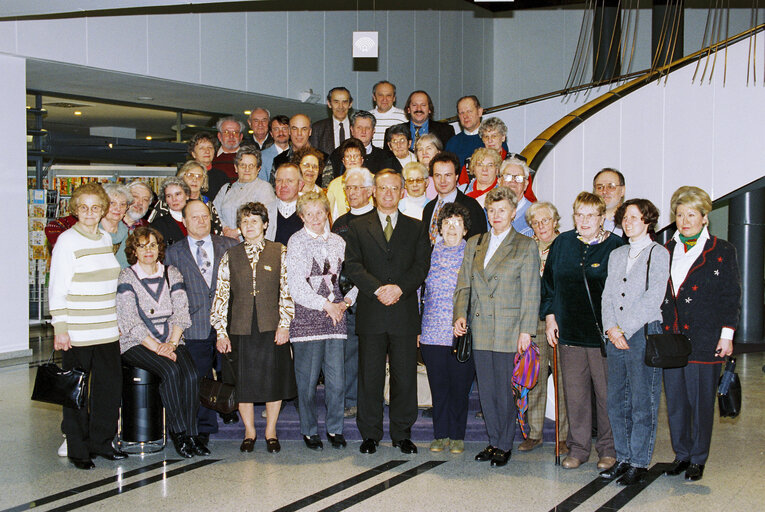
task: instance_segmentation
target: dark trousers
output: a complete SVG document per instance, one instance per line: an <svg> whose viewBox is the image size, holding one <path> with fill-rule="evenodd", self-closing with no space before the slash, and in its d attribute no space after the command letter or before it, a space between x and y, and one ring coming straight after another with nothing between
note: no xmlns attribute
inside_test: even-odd
<svg viewBox="0 0 765 512"><path fill-rule="evenodd" d="M197 412L199 405L199 388L197 372L193 359L185 346L181 345L175 349L176 361L157 354L142 345L137 345L124 352L122 356L124 361L133 366L144 369L161 379L159 391L162 402L166 410L166 416L170 431L174 433L185 433L193 436L198 435L197 422Z"/></svg>
<svg viewBox="0 0 765 512"><path fill-rule="evenodd" d="M608 399L608 369L607 360L601 355L599 347L592 348L559 344L559 354L565 392L566 407L569 423L569 434L566 442L570 450L569 456L585 462L589 459L592 443L592 395L593 389L596 396L597 438L595 447L599 457L615 457L614 439L608 415L607 403Z"/></svg>
<svg viewBox="0 0 765 512"><path fill-rule="evenodd" d="M91 453L106 453L112 451L112 442L116 433L122 389L122 379L120 353L118 341L109 343L80 347L73 347L62 353L62 366L64 370L82 368L89 373L89 401L87 406L80 409L63 407L63 417L62 428L67 440L68 457L82 459L89 458Z"/></svg>
<svg viewBox="0 0 765 512"><path fill-rule="evenodd" d="M418 412L417 405L416 371L417 357L416 336L398 336L387 334L364 334L359 336L358 408L357 417L357 425L363 439L381 440L383 435L383 392L384 388L386 355L390 358L390 402L389 411L391 439L395 442L411 438L411 426L416 422Z"/></svg>
<svg viewBox="0 0 765 512"><path fill-rule="evenodd" d="M358 360L359 338L356 332L356 304L348 309L346 316L347 334L347 338L344 347L345 398L344 403L345 408L357 406L358 388Z"/></svg>
<svg viewBox="0 0 765 512"><path fill-rule="evenodd" d="M482 350L473 350L473 356L479 389L479 396L489 439L489 444L504 451L508 451L512 449L516 425L517 411L512 388L512 381L515 353L505 353Z"/></svg>
<svg viewBox="0 0 765 512"><path fill-rule="evenodd" d="M714 417L716 391L722 362L713 364L702 364L692 363L683 368L667 369L663 370L667 410L672 446L678 460L690 461L695 464L705 464L709 454Z"/></svg>
<svg viewBox="0 0 765 512"><path fill-rule="evenodd" d="M421 343L420 350L427 369L428 380L433 402L433 426L435 439L449 438L455 440L464 440L466 427L468 406L470 389L475 375L475 368L473 358L464 363L460 363L452 353L450 346L425 345Z"/></svg>
<svg viewBox="0 0 765 512"><path fill-rule="evenodd" d="M185 345L191 356L197 369L197 373L200 379L204 377L213 378L212 370L215 364L216 354L216 334L215 330L211 330L209 337L206 339L195 340L185 339ZM197 415L198 432L209 434L218 432L217 413L213 410L200 405Z"/></svg>

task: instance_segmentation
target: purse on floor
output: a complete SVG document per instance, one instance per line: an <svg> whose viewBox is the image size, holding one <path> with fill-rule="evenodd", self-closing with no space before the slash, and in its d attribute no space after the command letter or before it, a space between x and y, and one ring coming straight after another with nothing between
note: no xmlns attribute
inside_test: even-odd
<svg viewBox="0 0 765 512"><path fill-rule="evenodd" d="M643 325L644 333L646 340L646 345L644 359L644 363L648 366L658 368L677 368L686 366L692 349L691 343L688 337L680 333L673 333L647 334L647 326ZM649 252L646 274L646 290L648 289L651 254ZM679 314L677 307L676 299L673 293L673 301L676 315L679 324ZM670 286L674 289L670 275Z"/></svg>
<svg viewBox="0 0 765 512"><path fill-rule="evenodd" d="M87 394L87 372L79 368L64 370L52 362L53 352L47 363L42 364L38 367L31 399L37 401L55 404L76 409L85 407Z"/></svg>
<svg viewBox="0 0 765 512"><path fill-rule="evenodd" d="M720 377L718 389L718 403L720 416L733 418L737 417L740 413L742 401L742 395L741 384L738 375L735 371L736 365L736 361L734 357L729 357L726 363L724 371Z"/></svg>
<svg viewBox="0 0 765 512"><path fill-rule="evenodd" d="M203 406L223 414L233 413L237 409L237 403L235 393L235 385L227 383L207 377L203 377L200 381L199 393L200 401ZM229 362L230 369L229 374L234 376L232 367L230 357L226 354L225 360Z"/></svg>

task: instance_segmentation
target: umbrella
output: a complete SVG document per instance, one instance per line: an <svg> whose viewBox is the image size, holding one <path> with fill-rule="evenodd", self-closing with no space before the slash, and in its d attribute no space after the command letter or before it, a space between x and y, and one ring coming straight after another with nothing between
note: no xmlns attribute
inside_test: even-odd
<svg viewBox="0 0 765 512"><path fill-rule="evenodd" d="M532 342L527 350L522 353L516 353L514 360L514 368L512 380L512 386L516 402L519 425L520 425L523 437L527 438L529 429L525 419L525 415L528 408L528 391L536 385L539 373L539 348Z"/></svg>

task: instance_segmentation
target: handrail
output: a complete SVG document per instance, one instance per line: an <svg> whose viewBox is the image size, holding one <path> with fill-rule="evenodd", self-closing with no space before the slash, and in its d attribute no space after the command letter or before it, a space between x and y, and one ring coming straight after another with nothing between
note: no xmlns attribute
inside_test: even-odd
<svg viewBox="0 0 765 512"><path fill-rule="evenodd" d="M665 66L646 72L642 75L596 98L566 115L548 127L533 140L521 151L533 173L556 144L568 133L585 120L622 97L660 78L665 75L700 59L759 32L765 30L765 23L752 28L679 59Z"/></svg>

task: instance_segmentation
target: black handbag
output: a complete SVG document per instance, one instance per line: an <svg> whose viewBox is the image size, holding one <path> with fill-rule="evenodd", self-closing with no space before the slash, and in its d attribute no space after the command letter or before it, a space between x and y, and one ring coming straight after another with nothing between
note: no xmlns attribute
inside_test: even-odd
<svg viewBox="0 0 765 512"><path fill-rule="evenodd" d="M223 414L228 414L237 410L237 405L235 390L235 385L206 377L203 377L200 381L199 393L200 401L203 406ZM234 375L230 357L226 353L225 360L229 362L230 371L226 372L230 375Z"/></svg>
<svg viewBox="0 0 765 512"><path fill-rule="evenodd" d="M468 303L466 315L466 333L461 336L454 336L452 347L452 352L455 356L458 362L463 363L467 362L472 355L472 349L473 345L472 334L470 323L470 314L472 294L472 282L468 299ZM486 234L485 232L479 239L478 245L484 242ZM473 264L475 261L475 252L473 258Z"/></svg>
<svg viewBox="0 0 765 512"><path fill-rule="evenodd" d="M87 372L79 368L64 370L52 362L53 352L49 360L38 367L31 399L37 401L55 404L77 409L85 407L87 396Z"/></svg>
<svg viewBox="0 0 765 512"><path fill-rule="evenodd" d="M729 357L723 373L720 378L718 389L718 403L720 416L734 418L740 414L742 402L742 397L741 384L738 375L735 371L736 365L736 361L734 357Z"/></svg>
<svg viewBox="0 0 765 512"><path fill-rule="evenodd" d="M692 349L691 343L688 337L680 333L675 333L647 334L647 326L644 326L644 333L646 340L646 345L644 359L644 363L648 366L658 368L678 368L686 366ZM648 289L651 254L649 252L646 274L646 290ZM676 314L679 323L679 314L675 297L673 296L673 301ZM670 275L670 286L674 289Z"/></svg>
<svg viewBox="0 0 765 512"><path fill-rule="evenodd" d="M586 275L584 266L582 266L582 272L586 291L588 299L594 319L596 328L600 338L600 351L603 358L607 357L606 346L609 340L604 331L600 323L596 314L589 287L588 282Z"/></svg>

